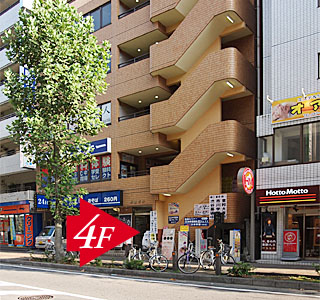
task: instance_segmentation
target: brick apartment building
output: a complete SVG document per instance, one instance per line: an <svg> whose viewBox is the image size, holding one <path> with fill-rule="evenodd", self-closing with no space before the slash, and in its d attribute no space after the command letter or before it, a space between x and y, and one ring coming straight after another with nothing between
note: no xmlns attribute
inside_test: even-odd
<svg viewBox="0 0 320 300"><path fill-rule="evenodd" d="M142 233L135 237L134 243L140 244L144 232L150 229L150 211L157 211L158 230L166 227L179 229L186 222L185 218L204 218L203 227L191 226L191 239L194 239L194 228L208 229L214 223L205 215L194 215L194 205L209 203L209 195L227 195L227 209L224 230L224 240L228 241L228 229L240 229L248 235L248 221L250 214L250 198L238 192L236 185L236 178L239 168L246 166L254 168L256 151L255 136L255 95L256 91L255 46L256 14L253 0L228 0L224 1L202 0L75 0L70 3L85 15L92 15L95 25L95 35L99 41L108 40L112 43L111 70L107 77L109 88L105 95L97 96L97 104L101 106L104 121L109 126L91 140L98 163L90 165L81 165L75 174L81 187L85 187L89 193L85 198L115 216L129 215L132 225ZM199 219L190 219L196 223Z"/></svg>

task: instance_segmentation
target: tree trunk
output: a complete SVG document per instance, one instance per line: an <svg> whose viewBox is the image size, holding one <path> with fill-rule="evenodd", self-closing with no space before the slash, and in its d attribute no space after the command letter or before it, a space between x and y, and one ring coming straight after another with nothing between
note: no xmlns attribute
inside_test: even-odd
<svg viewBox="0 0 320 300"><path fill-rule="evenodd" d="M64 256L64 249L62 241L62 222L60 218L57 218L55 221L55 244L56 260L57 262L61 262L63 260Z"/></svg>

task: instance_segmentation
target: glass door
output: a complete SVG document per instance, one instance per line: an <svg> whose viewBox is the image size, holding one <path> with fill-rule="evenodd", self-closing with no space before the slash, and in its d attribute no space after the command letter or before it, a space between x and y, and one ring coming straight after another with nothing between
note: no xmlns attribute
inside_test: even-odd
<svg viewBox="0 0 320 300"><path fill-rule="evenodd" d="M320 216L306 216L305 219L305 258L310 259L315 259L319 260L320 258Z"/></svg>

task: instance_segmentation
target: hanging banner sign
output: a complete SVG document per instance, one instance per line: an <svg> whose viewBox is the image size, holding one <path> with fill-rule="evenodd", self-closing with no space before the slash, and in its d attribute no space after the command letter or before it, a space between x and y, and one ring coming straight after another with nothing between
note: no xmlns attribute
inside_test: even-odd
<svg viewBox="0 0 320 300"><path fill-rule="evenodd" d="M25 246L27 246L29 247L34 245L33 234L33 215L26 215L25 218Z"/></svg>
<svg viewBox="0 0 320 300"><path fill-rule="evenodd" d="M100 157L96 157L95 161L91 163L90 164L90 177L91 181L99 181L100 179Z"/></svg>
<svg viewBox="0 0 320 300"><path fill-rule="evenodd" d="M101 157L102 169L101 168L102 174L102 180L111 180L111 155L106 155Z"/></svg>
<svg viewBox="0 0 320 300"><path fill-rule="evenodd" d="M150 230L151 234L157 234L158 230L157 223L157 211L150 211Z"/></svg>
<svg viewBox="0 0 320 300"><path fill-rule="evenodd" d="M271 213L262 213L262 240L261 251L266 252L276 252L277 250L277 231L276 233L277 226L277 222L276 224L277 218L277 214L278 213L275 212Z"/></svg>
<svg viewBox="0 0 320 300"><path fill-rule="evenodd" d="M162 242L162 253L168 260L172 260L172 253L174 249L175 237L175 229L163 229Z"/></svg>
<svg viewBox="0 0 320 300"><path fill-rule="evenodd" d="M188 242L188 231L179 231L178 234L178 257L182 256L185 252L187 248Z"/></svg>
<svg viewBox="0 0 320 300"><path fill-rule="evenodd" d="M80 183L83 182L87 182L89 179L89 170L88 163L83 163L85 164L80 164Z"/></svg>
<svg viewBox="0 0 320 300"><path fill-rule="evenodd" d="M274 101L273 100L272 107L272 124L300 119L315 117L320 116L320 93L307 94L305 98L301 96Z"/></svg>

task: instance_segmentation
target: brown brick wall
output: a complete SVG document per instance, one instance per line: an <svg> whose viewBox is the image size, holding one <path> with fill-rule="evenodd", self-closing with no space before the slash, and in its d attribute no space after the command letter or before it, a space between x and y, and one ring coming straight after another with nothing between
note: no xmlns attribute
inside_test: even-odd
<svg viewBox="0 0 320 300"><path fill-rule="evenodd" d="M174 65L183 54L190 46L199 35L214 18L227 11L234 11L246 24L252 32L255 32L255 17L254 8L248 0L238 1L240 0L199 0L168 40L163 41L157 45L150 47L151 66L150 68L151 72L170 66Z"/></svg>
<svg viewBox="0 0 320 300"><path fill-rule="evenodd" d="M251 130L255 131L255 96L251 95L253 96L249 96L237 99L225 101L222 102L222 120L236 120L247 127Z"/></svg>
<svg viewBox="0 0 320 300"><path fill-rule="evenodd" d="M181 0L160 0L162 1L156 0L151 0L150 3L150 19L156 16L169 11L170 10L174 9L176 6L180 1Z"/></svg>
<svg viewBox="0 0 320 300"><path fill-rule="evenodd" d="M167 166L155 167L151 168L151 193L171 193L176 192L179 187L183 184L202 166L211 158L216 154L223 152L233 152L243 154L249 157L255 157L255 134L237 121L231 120L209 125L204 131L200 133L198 137L190 144Z"/></svg>
<svg viewBox="0 0 320 300"><path fill-rule="evenodd" d="M208 54L193 72L187 78L169 100L157 103L151 105L151 130L155 131L164 128L176 125L176 124L185 114L213 84L217 83L222 80L232 78L238 81L249 90L254 93L255 91L255 71L251 64L247 61L237 49L233 48L229 48ZM221 83L225 86L225 82Z"/></svg>

